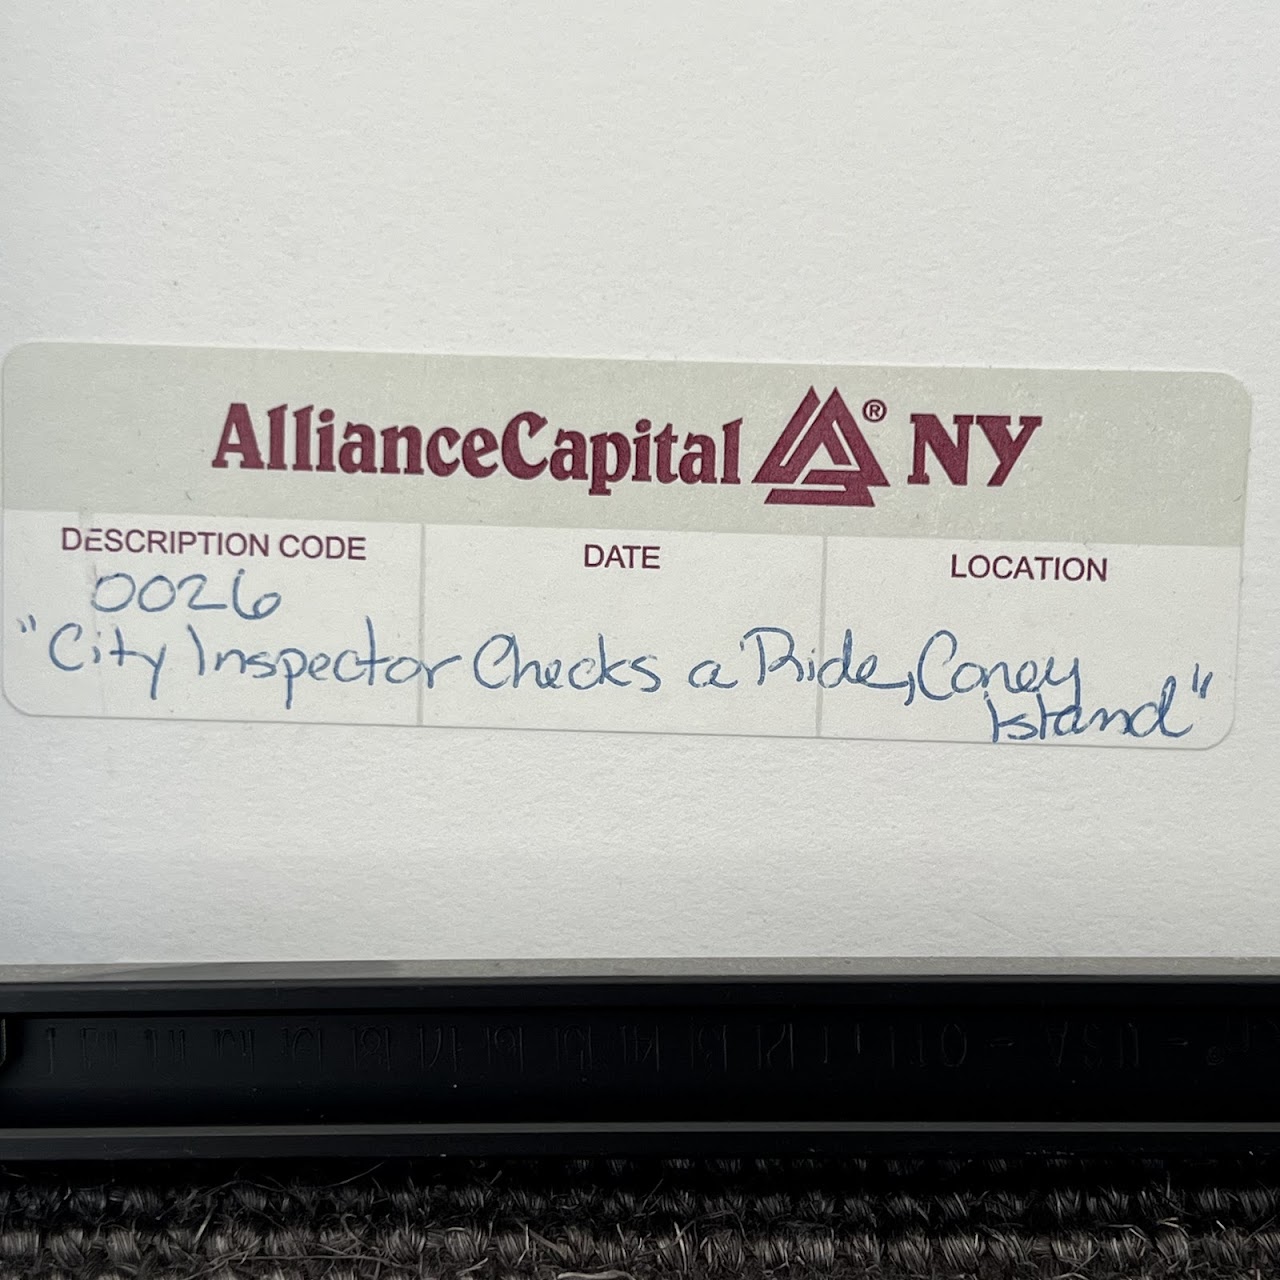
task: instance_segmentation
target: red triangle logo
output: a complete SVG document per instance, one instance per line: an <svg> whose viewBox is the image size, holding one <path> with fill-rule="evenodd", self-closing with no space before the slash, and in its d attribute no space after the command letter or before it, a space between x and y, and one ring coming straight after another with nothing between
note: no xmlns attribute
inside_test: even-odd
<svg viewBox="0 0 1280 1280"><path fill-rule="evenodd" d="M870 486L888 486L888 479L837 388L820 407L816 389L810 388L752 481L775 486L764 499L766 504L830 505L874 507ZM808 469L818 451L824 451L833 466Z"/></svg>

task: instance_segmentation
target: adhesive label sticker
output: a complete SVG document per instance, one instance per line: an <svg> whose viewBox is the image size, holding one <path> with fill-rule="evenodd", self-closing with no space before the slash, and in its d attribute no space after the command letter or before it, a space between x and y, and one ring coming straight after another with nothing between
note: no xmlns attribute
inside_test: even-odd
<svg viewBox="0 0 1280 1280"><path fill-rule="evenodd" d="M10 704L31 715L897 739L1048 745L1209 747L1232 723L1250 404L1242 385L1222 373L801 366L37 344L16 349L5 363L0 467L3 491L3 685Z"/></svg>

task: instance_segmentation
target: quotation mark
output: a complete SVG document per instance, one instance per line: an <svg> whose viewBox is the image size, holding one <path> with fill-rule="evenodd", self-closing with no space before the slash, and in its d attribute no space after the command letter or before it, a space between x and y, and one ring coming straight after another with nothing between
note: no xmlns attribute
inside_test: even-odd
<svg viewBox="0 0 1280 1280"><path fill-rule="evenodd" d="M1207 672L1202 677L1199 664L1197 662L1192 677L1192 689L1202 700L1206 698L1209 690L1210 683L1213 677L1214 672Z"/></svg>
<svg viewBox="0 0 1280 1280"><path fill-rule="evenodd" d="M27 618L19 620L19 628L21 633L25 634L36 630L36 620L33 615L28 615Z"/></svg>

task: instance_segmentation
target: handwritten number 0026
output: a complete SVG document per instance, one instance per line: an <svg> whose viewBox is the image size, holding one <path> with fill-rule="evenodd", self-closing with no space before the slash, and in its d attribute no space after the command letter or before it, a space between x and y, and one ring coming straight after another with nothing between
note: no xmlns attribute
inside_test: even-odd
<svg viewBox="0 0 1280 1280"><path fill-rule="evenodd" d="M96 611L104 613L119 613L133 605L145 613L163 613L177 604L193 611L224 610L230 607L242 620L255 621L270 617L280 606L283 597L277 592L265 592L249 603L242 596L242 586L245 570L237 571L232 583L229 603L201 599L209 580L204 573L189 574L176 582L164 575L154 575L139 586L132 574L119 572L101 576L95 584L91 602ZM183 599L183 592L190 591Z"/></svg>

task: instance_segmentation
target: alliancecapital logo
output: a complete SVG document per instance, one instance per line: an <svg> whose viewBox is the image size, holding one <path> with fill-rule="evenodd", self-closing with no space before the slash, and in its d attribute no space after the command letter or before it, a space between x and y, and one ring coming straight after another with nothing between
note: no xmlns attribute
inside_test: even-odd
<svg viewBox="0 0 1280 1280"><path fill-rule="evenodd" d="M354 420L341 425L335 410L308 403L295 408L285 403L267 409L265 438L247 402L230 404L211 466L252 470L483 479L499 475L520 481L580 483L590 497L609 497L620 485L740 486L740 460L754 425L741 415L710 429L684 430L669 422L639 416L629 430L589 430L557 425L530 408L517 413L504 424L422 427L409 423L377 427ZM764 504L873 508L872 490L892 483L854 413L835 386L824 401L811 385L752 478L752 485L769 486ZM933 412L909 413L913 466L905 482L910 485L930 485L930 459L954 486L968 485L972 428L981 430L997 463L986 485L1002 486L1042 420L1037 416L1020 416L1015 435L1011 415L951 413L949 425ZM861 403L862 424L884 427L880 434L906 431L907 423L890 424L886 401L874 397Z"/></svg>

